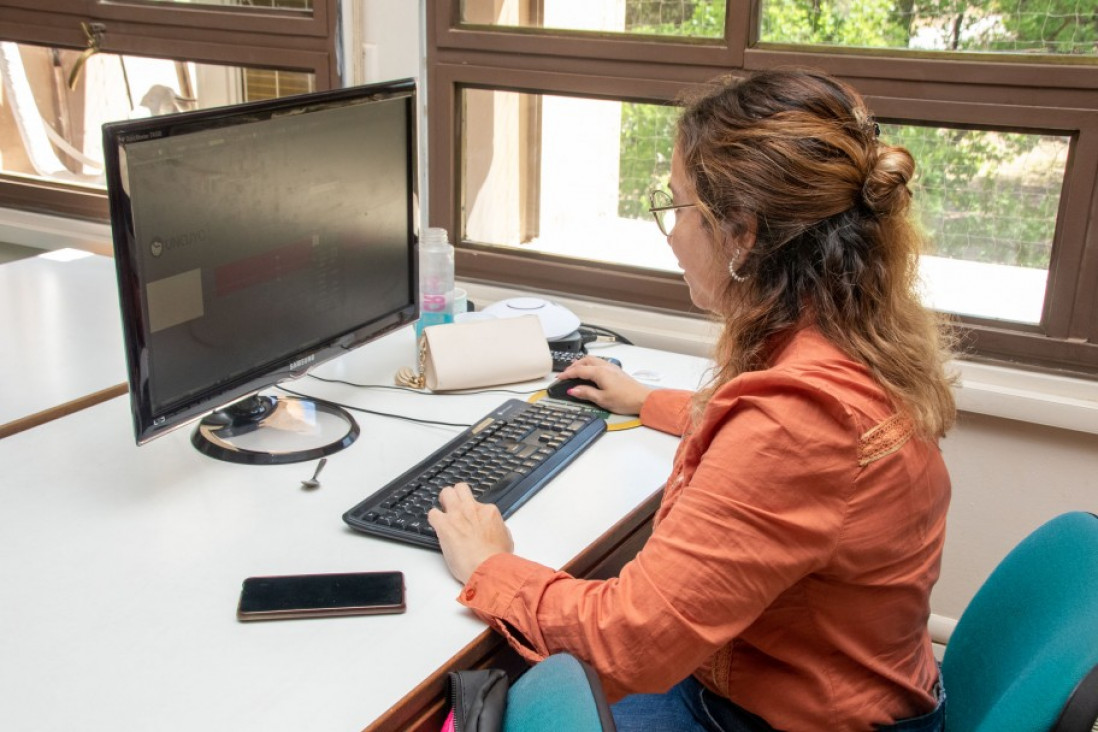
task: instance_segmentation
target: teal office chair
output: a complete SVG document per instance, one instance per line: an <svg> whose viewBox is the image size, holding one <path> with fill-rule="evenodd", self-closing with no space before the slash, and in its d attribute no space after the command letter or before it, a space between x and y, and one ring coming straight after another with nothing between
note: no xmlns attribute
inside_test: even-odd
<svg viewBox="0 0 1098 732"><path fill-rule="evenodd" d="M502 732L614 732L615 726L599 679L589 666L571 655L562 653L550 656L526 671L511 687L508 693Z"/></svg>
<svg viewBox="0 0 1098 732"><path fill-rule="evenodd" d="M941 669L947 696L946 731L955 732L1092 732L1098 721L1098 517L1081 511L1059 516L1040 527L1013 549L988 577L962 615L946 647Z"/></svg>

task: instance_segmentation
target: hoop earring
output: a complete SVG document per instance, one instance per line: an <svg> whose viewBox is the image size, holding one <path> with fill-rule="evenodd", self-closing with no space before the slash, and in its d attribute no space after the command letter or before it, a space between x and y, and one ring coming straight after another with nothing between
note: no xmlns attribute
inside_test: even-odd
<svg viewBox="0 0 1098 732"><path fill-rule="evenodd" d="M738 248L734 251L733 255L728 264L728 273L732 280L738 283L746 281L747 277L739 274L735 268L735 263L739 258L742 250Z"/></svg>

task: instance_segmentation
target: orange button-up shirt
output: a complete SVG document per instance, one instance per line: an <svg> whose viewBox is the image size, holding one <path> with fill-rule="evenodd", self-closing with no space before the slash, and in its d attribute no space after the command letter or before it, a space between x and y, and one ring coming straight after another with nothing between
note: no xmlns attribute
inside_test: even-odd
<svg viewBox="0 0 1098 732"><path fill-rule="evenodd" d="M654 428L683 435L649 541L616 579L584 581L507 553L493 556L479 566L458 598L504 636L528 661L566 650L592 664L611 699L638 692L662 692L692 673L711 690L786 730L861 730L930 711L938 673L927 629L930 591L938 576L951 485L937 445L917 438L867 372L813 330L801 330L773 355L769 369L742 375L719 388L695 425L688 424L688 392L654 391L643 405L641 421Z"/></svg>

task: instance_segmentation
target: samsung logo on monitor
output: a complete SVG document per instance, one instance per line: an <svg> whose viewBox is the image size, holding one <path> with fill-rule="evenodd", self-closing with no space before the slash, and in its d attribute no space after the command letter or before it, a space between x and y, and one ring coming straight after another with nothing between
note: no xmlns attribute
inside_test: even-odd
<svg viewBox="0 0 1098 732"><path fill-rule="evenodd" d="M210 234L208 228L203 228L195 231L183 233L172 237L156 237L151 241L149 246L150 252L154 257L158 257L168 251L184 248L196 243L204 242L209 238Z"/></svg>
<svg viewBox="0 0 1098 732"><path fill-rule="evenodd" d="M315 354L311 354L308 356L297 360L289 364L289 370L297 370L315 361Z"/></svg>

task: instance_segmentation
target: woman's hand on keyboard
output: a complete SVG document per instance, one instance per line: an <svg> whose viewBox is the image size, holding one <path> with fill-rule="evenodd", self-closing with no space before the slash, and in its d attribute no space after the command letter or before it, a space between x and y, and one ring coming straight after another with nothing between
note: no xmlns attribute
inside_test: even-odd
<svg viewBox="0 0 1098 732"><path fill-rule="evenodd" d="M466 483L458 483L454 486L443 488L438 497L441 508L434 508L429 511L427 518L437 535L447 566L454 577L464 585L482 561L496 554L513 552L514 544L509 530L505 524L496 505L479 503Z"/></svg>
<svg viewBox="0 0 1098 732"><path fill-rule="evenodd" d="M575 362L559 374L558 378L579 378L595 382L599 386L578 386L571 392L575 397L595 403L600 407L616 414L625 415L638 415L646 398L653 389L641 383L624 372L620 367L605 360L591 356L587 356Z"/></svg>

